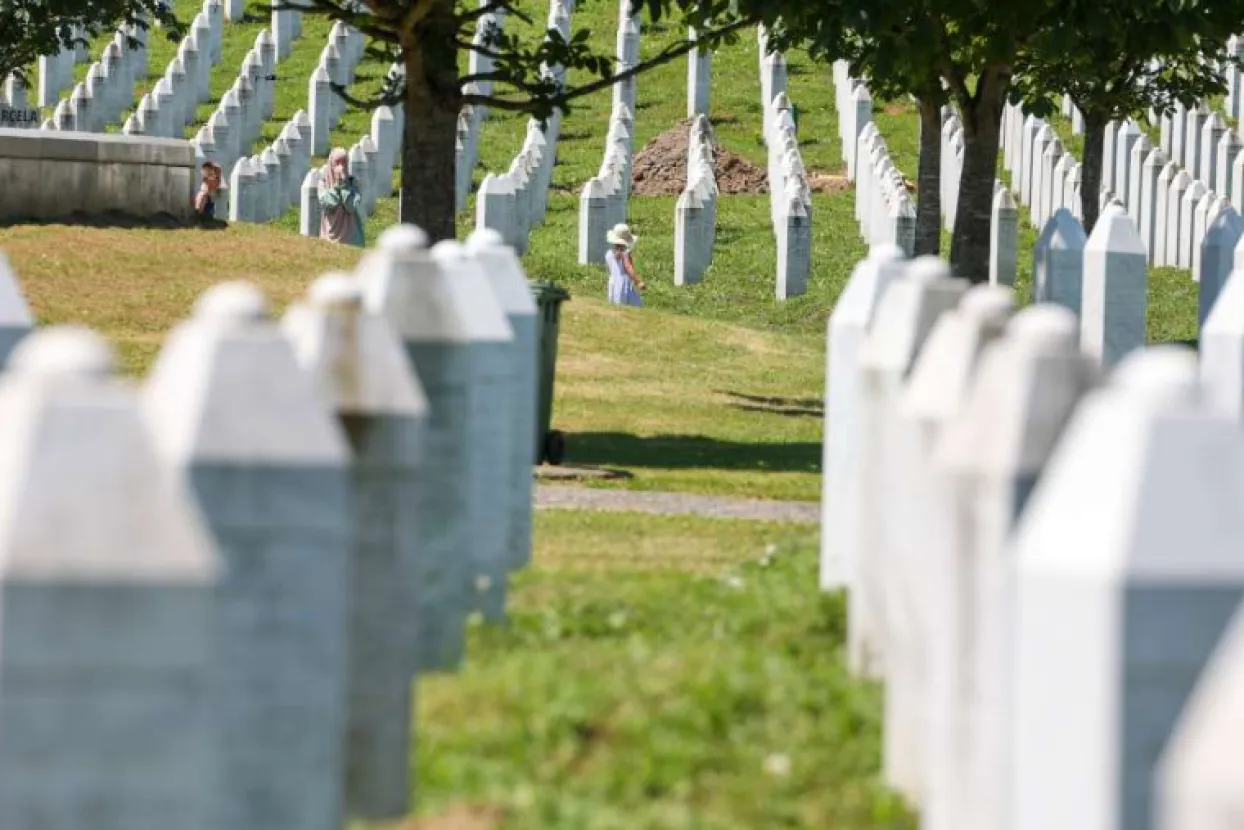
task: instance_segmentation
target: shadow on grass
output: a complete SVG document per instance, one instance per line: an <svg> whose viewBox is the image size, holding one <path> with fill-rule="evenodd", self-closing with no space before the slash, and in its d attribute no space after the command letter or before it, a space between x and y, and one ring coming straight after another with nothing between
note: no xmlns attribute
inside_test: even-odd
<svg viewBox="0 0 1244 830"><path fill-rule="evenodd" d="M195 216L188 219L183 219L164 213L147 216L137 216L115 211L105 211L94 213L76 211L62 216L41 218L29 217L6 217L0 220L0 228L13 227L23 225L58 225L113 229L178 230L193 228L209 230L223 230L229 224L221 219L209 219Z"/></svg>
<svg viewBox="0 0 1244 830"><path fill-rule="evenodd" d="M614 432L566 433L567 461L574 464L609 465L626 468L749 470L772 472L818 472L820 467L821 447L820 442L800 442L765 444L724 441L695 435L659 435L646 437Z"/></svg>
<svg viewBox="0 0 1244 830"><path fill-rule="evenodd" d="M794 398L757 396L725 390L713 390L717 394L722 394L735 400L729 404L730 407L744 411L765 413L791 417L823 417L824 413L823 401L817 398Z"/></svg>

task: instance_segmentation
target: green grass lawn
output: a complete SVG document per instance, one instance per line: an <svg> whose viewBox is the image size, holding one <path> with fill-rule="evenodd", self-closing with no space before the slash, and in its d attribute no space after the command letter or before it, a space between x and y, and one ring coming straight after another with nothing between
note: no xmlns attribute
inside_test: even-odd
<svg viewBox="0 0 1244 830"><path fill-rule="evenodd" d="M877 689L849 679L844 667L844 606L840 595L822 594L816 587L815 531L736 521L552 511L536 516L536 566L515 579L509 627L472 630L467 664L458 675L422 681L419 691L418 796L426 827L491 827L581 830L683 828L909 828L915 823L874 780L879 758ZM453 824L448 818L473 815L477 823Z"/></svg>

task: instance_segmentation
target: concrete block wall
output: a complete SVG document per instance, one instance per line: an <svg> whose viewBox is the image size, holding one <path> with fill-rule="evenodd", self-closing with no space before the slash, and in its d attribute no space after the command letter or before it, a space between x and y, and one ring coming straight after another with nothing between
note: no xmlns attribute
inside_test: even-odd
<svg viewBox="0 0 1244 830"><path fill-rule="evenodd" d="M194 150L189 142L168 139L78 132L16 130L0 128L0 177L6 184L0 191L0 218L50 219L80 212L91 216L112 211L143 218L164 214L185 221L192 213L190 195L197 178Z"/></svg>
<svg viewBox="0 0 1244 830"><path fill-rule="evenodd" d="M480 609L493 621L503 618L507 577L529 561L537 354L534 300L514 252L488 233L431 252L417 227L389 228L353 273L324 275L277 321L259 289L246 283L221 283L202 294L191 316L170 332L150 373L137 387L116 379L110 345L76 326L34 329L16 277L0 254L0 409L14 415L1 474L14 523L2 544L0 678L0 818L7 829L36 830L51 816L93 815L92 826L336 830L351 821L398 820L410 811L411 693L416 675L454 670L460 661L467 615ZM41 745L39 775L28 775L30 744Z"/></svg>
<svg viewBox="0 0 1244 830"><path fill-rule="evenodd" d="M878 248L856 267L829 321L821 585L847 590L849 660L855 674L884 681L883 778L921 814L921 823L936 827L1150 827L1173 830L1233 827L1243 805L1237 743L1242 733L1244 526L1232 494L1244 493L1244 301L1244 271L1231 272L1202 332L1200 354L1179 345L1146 346L1142 299L1145 253L1125 208L1112 201L1087 241L1068 232L1048 250L1079 252L1083 302L1077 313L1056 296L1020 310L1010 288L991 284L968 288L937 258L904 261L894 248ZM1065 257L1045 277L1058 282L1076 276ZM1062 226L1077 221L1062 208L1053 217Z"/></svg>

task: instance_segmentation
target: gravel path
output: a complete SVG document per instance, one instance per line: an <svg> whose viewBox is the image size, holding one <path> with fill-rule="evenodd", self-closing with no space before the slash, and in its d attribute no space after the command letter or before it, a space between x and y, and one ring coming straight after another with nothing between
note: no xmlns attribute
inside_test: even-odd
<svg viewBox="0 0 1244 830"><path fill-rule="evenodd" d="M796 524L817 524L820 519L820 505L812 502L788 502L673 493L634 491L540 484L536 486L535 505L538 509L574 509L622 512L636 512L669 515L690 515L707 518L740 519Z"/></svg>

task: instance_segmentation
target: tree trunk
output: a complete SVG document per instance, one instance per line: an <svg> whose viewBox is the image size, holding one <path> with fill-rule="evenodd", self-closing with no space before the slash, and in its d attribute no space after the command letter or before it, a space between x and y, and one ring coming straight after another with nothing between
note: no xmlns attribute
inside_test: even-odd
<svg viewBox="0 0 1244 830"><path fill-rule="evenodd" d="M1086 235L1091 234L1099 215L1105 130L1108 118L1083 110L1085 132L1084 147L1084 157L1081 163L1081 202L1082 224Z"/></svg>
<svg viewBox="0 0 1244 830"><path fill-rule="evenodd" d="M995 189L1002 109L1010 82L1010 71L991 66L980 77L976 94L969 100L959 101L964 132L964 156L951 249L951 263L954 274L976 284L988 282L992 212Z"/></svg>
<svg viewBox="0 0 1244 830"><path fill-rule="evenodd" d="M406 73L403 116L400 223L419 225L427 234L431 243L456 237L455 175L457 119L460 107L457 58L452 3L432 13L411 41L402 47Z"/></svg>
<svg viewBox="0 0 1244 830"><path fill-rule="evenodd" d="M940 189L941 143L941 108L936 99L922 98L919 102L921 125L917 189L917 211L915 231L914 256L938 256L940 252L941 217Z"/></svg>

